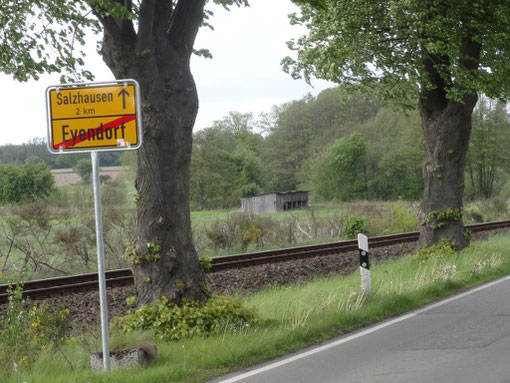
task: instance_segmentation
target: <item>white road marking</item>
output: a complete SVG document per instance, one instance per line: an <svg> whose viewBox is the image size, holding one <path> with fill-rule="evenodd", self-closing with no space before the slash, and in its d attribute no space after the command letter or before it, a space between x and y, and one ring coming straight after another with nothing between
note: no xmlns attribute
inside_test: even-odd
<svg viewBox="0 0 510 383"><path fill-rule="evenodd" d="M279 361L256 369L222 381L217 383L234 383L255 375L271 370L296 361L338 346L361 337L372 333L415 316L453 301L459 299L508 280L510 280L510 276L507 276L468 291L440 301L391 320L385 322L352 335L313 349L308 351L297 354Z"/></svg>

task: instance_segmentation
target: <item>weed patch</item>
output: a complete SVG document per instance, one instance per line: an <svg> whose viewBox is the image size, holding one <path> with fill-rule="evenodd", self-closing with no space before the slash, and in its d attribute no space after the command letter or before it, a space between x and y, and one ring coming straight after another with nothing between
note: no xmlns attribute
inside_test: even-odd
<svg viewBox="0 0 510 383"><path fill-rule="evenodd" d="M205 304L198 302L185 302L180 306L175 305L171 300L163 297L150 306L144 305L133 313L124 317L116 318L114 326L124 332L130 332L140 330L152 330L157 339L164 340L179 340L195 336L203 337L213 334L245 331L259 321L254 311L243 307L240 300L223 297L210 298Z"/></svg>
<svg viewBox="0 0 510 383"><path fill-rule="evenodd" d="M16 372L30 369L42 351L50 351L54 350L61 353L68 362L71 370L74 368L63 352L61 347L68 337L67 331L69 310L65 308L51 308L47 305L32 306L22 296L22 284L18 283L11 293L6 314L0 320L0 368L3 373L8 376Z"/></svg>

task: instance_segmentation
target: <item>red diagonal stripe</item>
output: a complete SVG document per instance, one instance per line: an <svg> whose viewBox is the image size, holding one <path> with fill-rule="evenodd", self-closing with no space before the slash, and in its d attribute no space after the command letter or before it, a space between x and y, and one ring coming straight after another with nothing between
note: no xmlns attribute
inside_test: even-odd
<svg viewBox="0 0 510 383"><path fill-rule="evenodd" d="M107 131L120 126L124 123L124 124L134 120L137 117L134 115L126 115L128 116L123 116L107 123L102 126L103 133L106 133ZM86 139L80 139L80 137L77 137L74 145L84 141L89 140L96 136L100 132L101 126L99 126L95 128L94 127L92 135L87 133ZM62 143L54 144L53 147L54 149L58 149L62 147L66 149L73 147L73 140L71 140L60 142Z"/></svg>

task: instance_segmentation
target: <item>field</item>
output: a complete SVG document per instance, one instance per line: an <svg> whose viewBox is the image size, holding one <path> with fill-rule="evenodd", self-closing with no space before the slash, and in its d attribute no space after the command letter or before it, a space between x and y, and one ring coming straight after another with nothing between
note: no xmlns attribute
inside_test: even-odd
<svg viewBox="0 0 510 383"><path fill-rule="evenodd" d="M51 172L54 177L56 186L58 187L78 184L81 182L81 178L71 169L53 169ZM100 169L100 175L107 176L111 177L112 180L116 180L120 176L126 173L126 168L119 166L117 167L106 167Z"/></svg>
<svg viewBox="0 0 510 383"><path fill-rule="evenodd" d="M403 201L364 201L344 203L324 203L312 201L309 207L272 214L251 215L242 213L237 209L205 211L195 211L191 213L194 242L200 257L211 257L245 252L343 240L353 237L356 231L362 231L370 235L378 235L418 230L417 215L418 203ZM95 231L92 186L79 183L59 187L51 198L42 202L15 206L3 206L0 211L0 282L9 279L29 279L96 271ZM102 196L106 261L108 268L129 267L124 257L126 247L133 241L135 234L135 190L131 183L126 181L127 174L119 168L107 171L116 178L103 186ZM497 199L468 203L464 212L465 224L503 219L509 216L506 200ZM60 171L60 175L67 176L66 171Z"/></svg>
<svg viewBox="0 0 510 383"><path fill-rule="evenodd" d="M112 346L120 348L134 346L149 341L156 341L160 355L149 367L113 372L106 376L89 373L88 354L101 348L97 333L75 334L69 338L62 329L65 307L54 318L43 308L24 308L18 304L9 314L18 319L4 326L8 331L0 331L0 341L4 354L0 356L0 376L7 382L151 382L155 381L200 382L213 376L287 353L405 311L510 272L509 238L497 237L488 241L475 243L459 255L443 247L431 252L378 264L372 271L372 294L368 297L359 288L359 272L346 277L322 279L296 286L274 287L246 297L241 304L256 314L255 322L230 323L228 319L217 332L208 337L160 338L152 332L125 334L116 327L112 332ZM417 230L418 202L396 201L363 201L344 203L324 203L312 201L309 207L275 214L245 215L237 209L191 212L194 239L199 255L208 257L257 250L333 241L351 238L356 231L365 231L369 236ZM92 186L79 183L59 187L50 199L30 204L2 207L0 218L0 282L72 274L96 270L95 239ZM135 190L124 181L122 174L102 187L105 248L108 268L129 267L124 257L126 247L135 237ZM464 223L506 219L510 216L506 200L497 199L465 203ZM49 359L42 350L52 346L54 352ZM53 327L41 327L38 321L47 319ZM21 368L15 372L11 366L22 358Z"/></svg>

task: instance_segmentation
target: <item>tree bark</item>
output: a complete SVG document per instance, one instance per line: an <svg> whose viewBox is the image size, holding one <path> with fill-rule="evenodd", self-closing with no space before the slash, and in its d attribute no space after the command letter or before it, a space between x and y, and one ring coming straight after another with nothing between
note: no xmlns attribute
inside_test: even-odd
<svg viewBox="0 0 510 383"><path fill-rule="evenodd" d="M157 86L142 86L143 99L152 101L146 107L144 114L144 143L138 154L138 170L136 184L138 195L137 215L138 219L137 250L143 259L142 263L133 267L138 304L149 303L162 296L170 297L174 302L179 303L184 299L191 300L204 300L207 296L202 286L205 281L204 271L198 260L197 254L192 242L189 199L190 164L193 126L198 109L198 99L195 86L190 71L183 70L178 76L171 74ZM140 75L141 83L146 83ZM167 91L169 96L162 96Z"/></svg>
<svg viewBox="0 0 510 383"><path fill-rule="evenodd" d="M189 201L190 170L193 127L198 110L198 98L195 84L189 66L194 40L203 17L204 0L180 0L172 8L173 1L143 1L140 7L139 26L136 34L131 22L107 18L101 20L105 29L102 51L104 60L117 78L134 78L140 83L143 111L143 145L138 151L138 168L136 181L137 197L137 238L128 255L133 262L133 271L138 305L150 304L164 295L179 305L183 300L204 300L208 298L205 286L205 276L192 241Z"/></svg>
<svg viewBox="0 0 510 383"><path fill-rule="evenodd" d="M446 74L440 74L437 69L443 65L450 66L451 57L431 54L423 47L423 67L425 76L433 85L423 86L420 95L420 113L424 135L425 161L423 169L424 183L424 192L419 212L420 232L418 247L435 244L447 236L460 252L469 242L469 237L465 234L462 216L463 208L464 178L465 165L472 125L472 113L478 98L475 91L457 87L454 78L445 78ZM482 45L476 41L468 34L462 40L458 65L473 73L478 69ZM463 95L460 100L454 100L448 95L449 90L454 90Z"/></svg>
<svg viewBox="0 0 510 383"><path fill-rule="evenodd" d="M468 243L468 239L465 235L462 218L464 183L464 168L471 130L471 114L476 102L476 96L465 97L464 103L448 100L443 107L433 107L429 100L422 100L420 113L424 135L425 161L423 169L424 185L424 192L419 213L420 231L419 248L437 243L447 236L455 244L458 250L464 248Z"/></svg>

